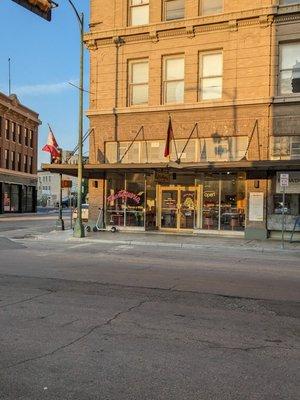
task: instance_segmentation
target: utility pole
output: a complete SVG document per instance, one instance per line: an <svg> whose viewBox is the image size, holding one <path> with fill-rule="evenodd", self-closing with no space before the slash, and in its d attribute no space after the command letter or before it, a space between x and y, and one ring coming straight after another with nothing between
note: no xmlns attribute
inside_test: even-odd
<svg viewBox="0 0 300 400"><path fill-rule="evenodd" d="M71 0L68 0L72 8L75 13L79 23L80 33L80 69L79 92L79 109L78 116L79 120L78 129L78 181L77 204L77 218L74 226L73 237L81 238L85 236L84 227L82 221L82 192L83 170L83 109L83 95L84 87L83 89L84 66L84 45L83 41L84 31L84 13L79 14L76 8Z"/></svg>

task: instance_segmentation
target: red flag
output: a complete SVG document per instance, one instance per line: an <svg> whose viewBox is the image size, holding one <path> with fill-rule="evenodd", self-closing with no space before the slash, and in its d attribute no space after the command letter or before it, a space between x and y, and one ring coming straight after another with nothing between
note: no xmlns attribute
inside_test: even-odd
<svg viewBox="0 0 300 400"><path fill-rule="evenodd" d="M49 126L49 131L47 144L42 148L42 151L50 153L52 159L58 158L60 156L60 152L58 148L58 144L52 131L50 125Z"/></svg>
<svg viewBox="0 0 300 400"><path fill-rule="evenodd" d="M171 117L169 117L169 121L167 133L167 137L165 146L164 157L169 157L170 155L170 149L171 141L174 136L173 135L173 131Z"/></svg>

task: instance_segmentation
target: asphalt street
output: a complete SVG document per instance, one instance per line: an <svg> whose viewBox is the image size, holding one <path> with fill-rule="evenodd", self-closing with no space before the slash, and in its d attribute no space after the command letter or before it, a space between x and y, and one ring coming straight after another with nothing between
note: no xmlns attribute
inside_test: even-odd
<svg viewBox="0 0 300 400"><path fill-rule="evenodd" d="M0 369L0 400L24 399L29 400L105 399L221 400L294 400L299 399L300 313L299 305L300 269L299 257L291 252L259 253L254 250L234 251L222 248L199 250L84 242L69 242L37 240L28 236L0 229ZM40 228L36 225L26 228L37 232ZM45 222L40 227L46 230L46 225L51 222Z"/></svg>

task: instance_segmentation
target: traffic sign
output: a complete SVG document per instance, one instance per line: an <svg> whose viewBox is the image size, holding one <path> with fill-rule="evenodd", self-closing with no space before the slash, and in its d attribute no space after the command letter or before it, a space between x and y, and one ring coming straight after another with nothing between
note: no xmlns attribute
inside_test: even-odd
<svg viewBox="0 0 300 400"><path fill-rule="evenodd" d="M280 186L283 187L288 187L289 185L289 174L285 173L281 173L280 176Z"/></svg>

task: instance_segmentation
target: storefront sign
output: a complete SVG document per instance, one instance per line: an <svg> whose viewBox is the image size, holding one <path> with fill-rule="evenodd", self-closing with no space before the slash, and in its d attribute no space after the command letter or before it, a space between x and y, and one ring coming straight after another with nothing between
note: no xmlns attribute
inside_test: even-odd
<svg viewBox="0 0 300 400"><path fill-rule="evenodd" d="M283 189L283 186L281 186L281 175L288 175L288 186L285 186L285 193L290 194L300 194L300 172L298 171L292 172L294 171L287 173L277 173L276 188L276 193L282 193Z"/></svg>
<svg viewBox="0 0 300 400"><path fill-rule="evenodd" d="M117 192L108 196L107 199L108 202L113 202L118 199L120 198L125 199L132 199L136 204L140 204L141 200L140 196L134 193L128 191L124 189Z"/></svg>
<svg viewBox="0 0 300 400"><path fill-rule="evenodd" d="M216 192L214 191L205 191L203 195L205 197L203 198L210 199L211 199L215 197L216 196Z"/></svg>
<svg viewBox="0 0 300 400"><path fill-rule="evenodd" d="M264 193L260 192L251 192L249 198L249 221L262 222L264 221Z"/></svg>

